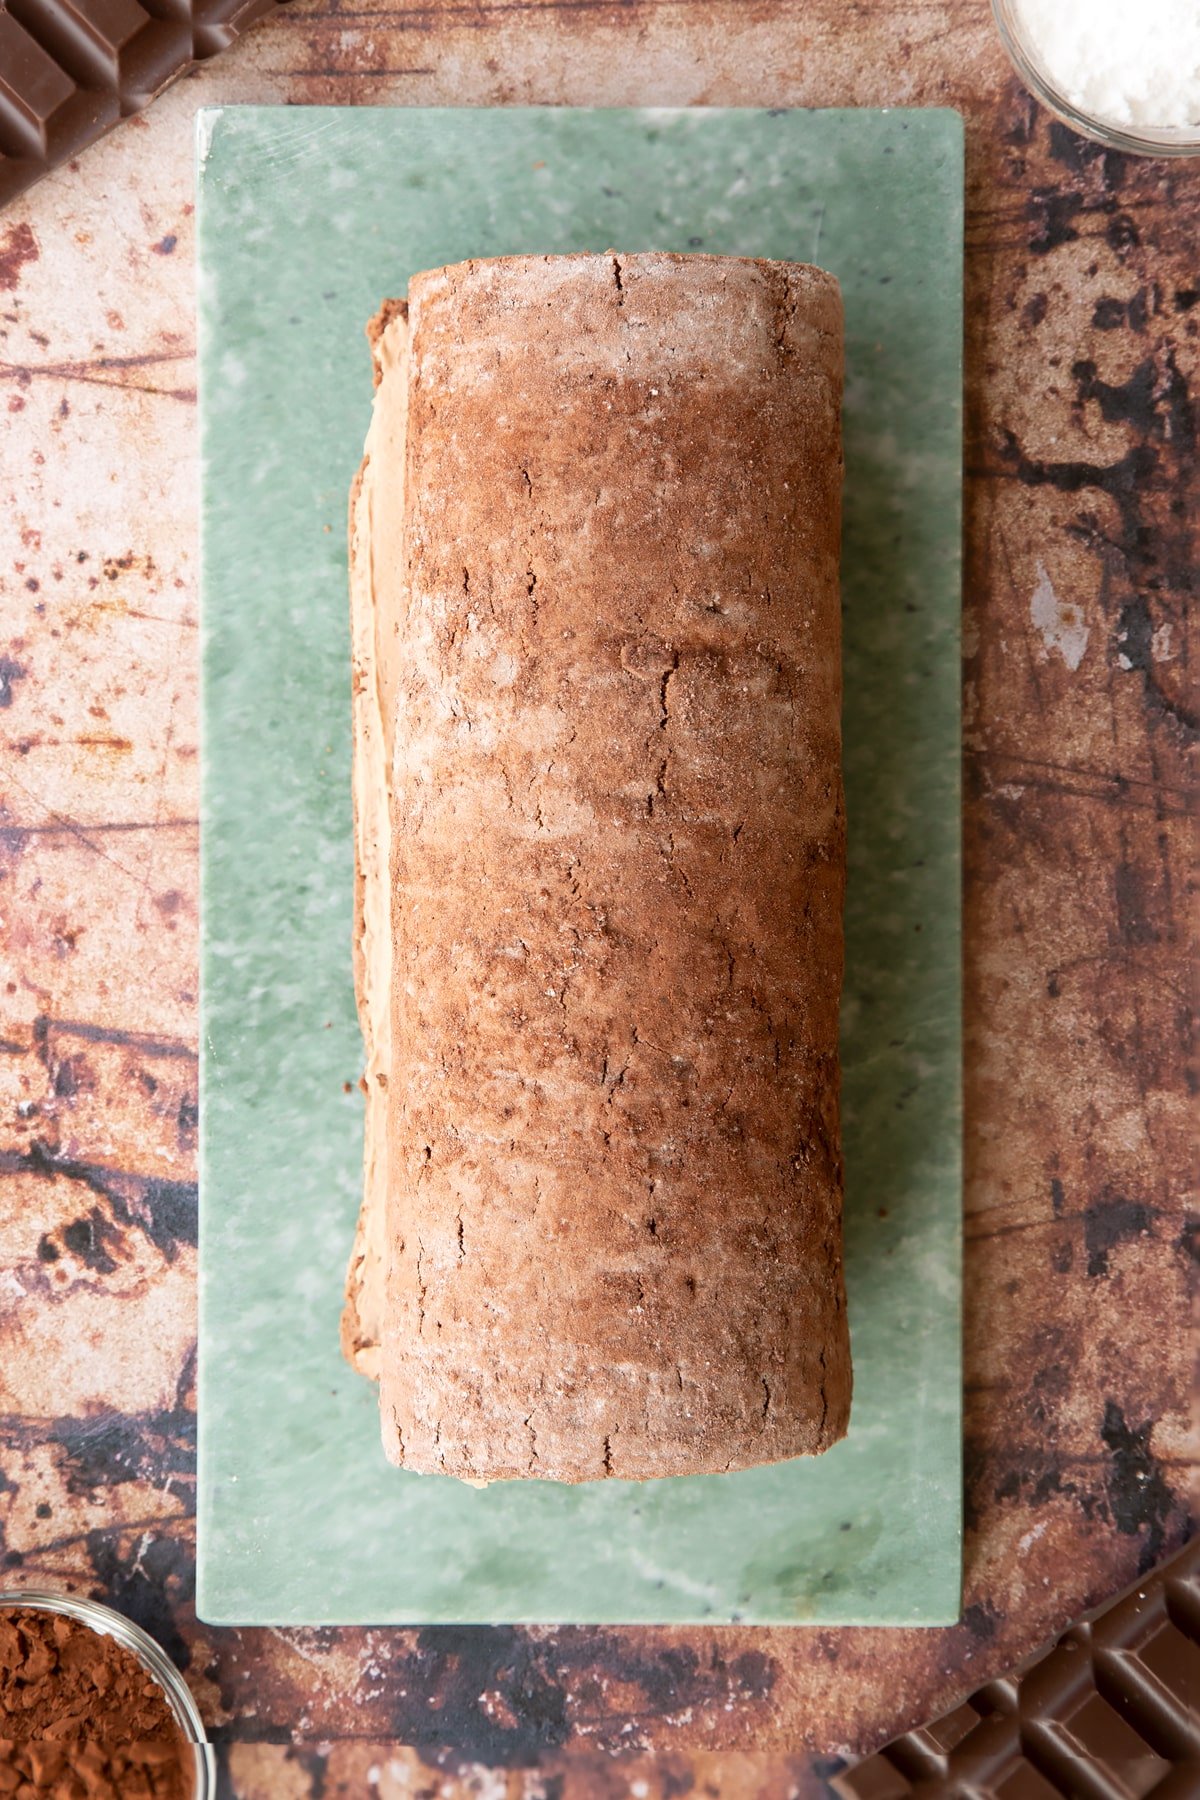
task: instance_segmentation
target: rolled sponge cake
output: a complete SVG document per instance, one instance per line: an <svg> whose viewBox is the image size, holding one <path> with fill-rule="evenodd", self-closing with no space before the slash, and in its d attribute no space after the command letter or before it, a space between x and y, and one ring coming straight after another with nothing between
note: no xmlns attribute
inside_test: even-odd
<svg viewBox="0 0 1200 1800"><path fill-rule="evenodd" d="M841 301L834 278L804 265L659 253L480 260L422 274L372 322L375 408L351 507L357 988L367 1054L365 1195L348 1280L342 1345L353 1364L379 1380L383 1444L394 1463L471 1480L641 1478L724 1471L822 1451L846 1432L852 1383L842 1270L838 1031L845 854L840 748Z"/></svg>

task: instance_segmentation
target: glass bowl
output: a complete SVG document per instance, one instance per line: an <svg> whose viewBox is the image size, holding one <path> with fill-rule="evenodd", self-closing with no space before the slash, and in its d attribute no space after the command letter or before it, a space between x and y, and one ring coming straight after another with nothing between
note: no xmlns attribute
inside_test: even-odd
<svg viewBox="0 0 1200 1800"><path fill-rule="evenodd" d="M0 1591L0 1611L16 1609L61 1614L91 1628L97 1634L113 1638L134 1655L144 1670L161 1687L186 1748L190 1748L193 1759L193 1788L188 1800L214 1800L217 1792L215 1763L198 1709L184 1681L161 1647L143 1629L104 1605L89 1600L37 1590Z"/></svg>
<svg viewBox="0 0 1200 1800"><path fill-rule="evenodd" d="M1081 111L1063 94L1041 60L1021 16L1018 0L992 0L994 16L1002 41L1020 77L1036 98L1071 128L1111 148L1129 153L1159 157L1200 155L1200 127L1127 127Z"/></svg>

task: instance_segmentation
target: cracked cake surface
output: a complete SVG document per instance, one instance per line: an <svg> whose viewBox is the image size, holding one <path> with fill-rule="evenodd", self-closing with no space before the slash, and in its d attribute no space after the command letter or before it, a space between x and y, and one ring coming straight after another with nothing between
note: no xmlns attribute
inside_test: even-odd
<svg viewBox="0 0 1200 1800"><path fill-rule="evenodd" d="M419 275L371 324L377 397L350 513L356 866L355 972L367 1054L364 1200L347 1285L342 1345L353 1364L379 1381L384 1448L403 1467L473 1480L634 1478L722 1471L824 1450L846 1431L852 1382L842 1274L837 1042L845 856L840 750L841 297L833 277L808 266L703 256L608 254L479 260Z"/></svg>

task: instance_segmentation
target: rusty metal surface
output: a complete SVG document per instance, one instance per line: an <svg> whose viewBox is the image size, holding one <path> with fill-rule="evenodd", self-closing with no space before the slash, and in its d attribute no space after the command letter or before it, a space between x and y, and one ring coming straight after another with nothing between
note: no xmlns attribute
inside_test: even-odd
<svg viewBox="0 0 1200 1800"><path fill-rule="evenodd" d="M1187 784L1197 722L1186 618L1200 563L1195 397L1200 359L1200 170L1107 155L1057 127L1027 99L1002 59L983 0L662 0L371 6L299 1L0 217L0 1579L61 1584L109 1597L156 1632L182 1664L222 1748L228 1792L247 1800L344 1795L818 1795L832 1757L870 1748L992 1674L1187 1536L1197 1463L1188 1310L1200 1219L1189 1195ZM193 1614L197 799L195 438L190 138L197 103L237 101L956 104L968 117L967 770L967 1578L964 1622L941 1632L689 1630L210 1631Z"/></svg>

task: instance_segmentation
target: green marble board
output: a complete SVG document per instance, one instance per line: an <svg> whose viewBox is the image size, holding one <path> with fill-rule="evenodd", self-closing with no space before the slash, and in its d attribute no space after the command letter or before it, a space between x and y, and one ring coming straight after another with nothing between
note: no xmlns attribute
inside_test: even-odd
<svg viewBox="0 0 1200 1800"><path fill-rule="evenodd" d="M952 112L235 109L201 112L198 133L204 535L203 1000L199 1612L209 1622L285 1624L484 1621L938 1623L958 1617L960 1589L960 979L959 673L963 131ZM341 1363L337 1319L360 1182L360 1048L351 983L350 725L344 515L369 416L371 381L363 322L417 270L471 256L609 248L737 253L819 262L840 276L846 301L845 731L850 873L844 1038L848 1282L856 1381L850 1437L823 1458L717 1477L634 1484L502 1484L485 1491L392 1470L379 1446L375 1391Z"/></svg>

